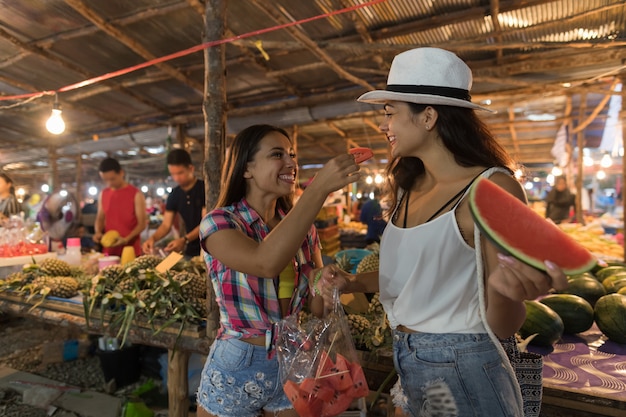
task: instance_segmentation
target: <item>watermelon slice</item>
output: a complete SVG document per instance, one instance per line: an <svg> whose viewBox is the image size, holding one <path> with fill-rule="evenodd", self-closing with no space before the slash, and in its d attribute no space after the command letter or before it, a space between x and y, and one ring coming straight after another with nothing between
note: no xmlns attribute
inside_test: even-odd
<svg viewBox="0 0 626 417"><path fill-rule="evenodd" d="M335 391L333 398L327 402L323 404L321 416L324 417L333 417L337 416L342 413L348 409L352 402L353 398L348 395L344 392Z"/></svg>
<svg viewBox="0 0 626 417"><path fill-rule="evenodd" d="M301 390L296 382L289 380L287 380L283 386L283 389L286 395L294 407L300 417L319 417L323 412L324 401L320 399L310 396L305 392Z"/></svg>
<svg viewBox="0 0 626 417"><path fill-rule="evenodd" d="M350 148L349 153L353 155L357 164L359 164L368 160L374 156L373 152L370 148L362 147L358 147L354 148Z"/></svg>
<svg viewBox="0 0 626 417"><path fill-rule="evenodd" d="M517 198L490 180L480 177L472 186L469 198L470 209L476 223L481 231L502 251L542 271L547 271L543 260L549 260L558 266L567 275L576 275L591 270L598 262L590 252L554 224L546 220Z"/></svg>
<svg viewBox="0 0 626 417"><path fill-rule="evenodd" d="M350 365L350 374L353 384L351 388L346 393L355 398L366 397L369 393L369 389L365 375L363 369L360 364L353 362Z"/></svg>

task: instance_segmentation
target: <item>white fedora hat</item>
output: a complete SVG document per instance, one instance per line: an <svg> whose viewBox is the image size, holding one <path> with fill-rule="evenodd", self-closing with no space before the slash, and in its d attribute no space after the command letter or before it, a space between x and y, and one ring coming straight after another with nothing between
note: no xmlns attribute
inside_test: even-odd
<svg viewBox="0 0 626 417"><path fill-rule="evenodd" d="M398 101L422 104L443 105L461 107L488 111L492 111L471 102L470 91L472 84L472 74L470 68L457 56L453 53L439 48L424 47L410 50L399 54L394 58L389 72L386 89L370 91L360 96L357 100L361 102L374 103L384 103L390 101Z"/></svg>

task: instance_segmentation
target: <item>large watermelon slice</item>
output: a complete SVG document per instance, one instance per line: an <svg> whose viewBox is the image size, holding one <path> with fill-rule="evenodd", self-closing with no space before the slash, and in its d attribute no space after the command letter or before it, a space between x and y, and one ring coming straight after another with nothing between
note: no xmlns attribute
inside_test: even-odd
<svg viewBox="0 0 626 417"><path fill-rule="evenodd" d="M521 201L493 182L484 178L479 178L473 185L470 192L469 201L471 212L479 228L499 249L540 270L545 271L544 261L549 260L559 266L566 275L580 274L592 269L596 265L597 261L591 253L555 225L542 217Z"/></svg>

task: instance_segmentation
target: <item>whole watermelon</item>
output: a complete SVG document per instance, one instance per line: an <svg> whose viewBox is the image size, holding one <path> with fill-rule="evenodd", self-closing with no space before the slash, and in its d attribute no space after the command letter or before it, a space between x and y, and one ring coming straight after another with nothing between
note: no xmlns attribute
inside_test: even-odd
<svg viewBox="0 0 626 417"><path fill-rule="evenodd" d="M606 294L606 290L602 283L596 279L587 277L582 277L576 279L570 280L566 289L559 291L559 293L577 295L588 301L591 306L594 306L597 300Z"/></svg>
<svg viewBox="0 0 626 417"><path fill-rule="evenodd" d="M534 334L538 335L529 343L544 346L551 346L560 339L564 331L564 323L558 314L548 306L537 301L524 301L526 308L526 318L519 331L522 338L526 338Z"/></svg>
<svg viewBox="0 0 626 417"><path fill-rule="evenodd" d="M594 315L597 326L608 339L621 344L626 344L626 295L616 293L603 296L597 302L594 308Z"/></svg>
<svg viewBox="0 0 626 417"><path fill-rule="evenodd" d="M594 309L584 298L571 294L554 294L547 296L540 300L541 303L546 305L556 312L562 320L564 325L564 333L573 334L583 332L591 328L594 322Z"/></svg>

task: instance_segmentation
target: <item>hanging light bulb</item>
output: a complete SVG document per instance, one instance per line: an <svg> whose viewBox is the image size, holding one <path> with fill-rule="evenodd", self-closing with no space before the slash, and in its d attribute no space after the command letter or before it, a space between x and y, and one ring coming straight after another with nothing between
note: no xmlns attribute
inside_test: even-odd
<svg viewBox="0 0 626 417"><path fill-rule="evenodd" d="M58 135L65 131L65 123L62 117L62 112L59 105L58 101L58 97L55 93L55 100L50 118L46 121L46 127L49 132L53 134Z"/></svg>
<svg viewBox="0 0 626 417"><path fill-rule="evenodd" d="M605 171L601 170L600 170L596 172L596 178L600 180L602 180L606 178L606 174Z"/></svg>
<svg viewBox="0 0 626 417"><path fill-rule="evenodd" d="M600 164L603 168L607 168L612 166L613 162L611 156L607 153L603 155L603 156L601 159Z"/></svg>
<svg viewBox="0 0 626 417"><path fill-rule="evenodd" d="M558 166L554 166L551 171L552 175L556 177L561 176L563 173L562 169Z"/></svg>

